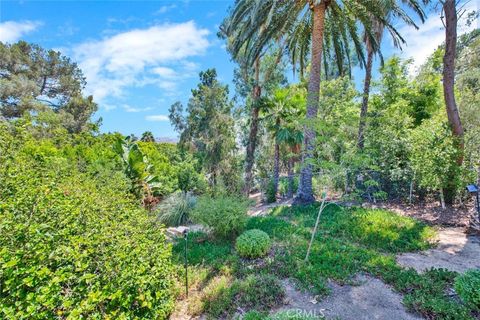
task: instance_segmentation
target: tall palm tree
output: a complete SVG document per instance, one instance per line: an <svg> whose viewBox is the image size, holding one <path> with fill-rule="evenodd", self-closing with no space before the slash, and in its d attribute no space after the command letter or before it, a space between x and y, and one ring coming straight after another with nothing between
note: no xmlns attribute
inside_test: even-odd
<svg viewBox="0 0 480 320"><path fill-rule="evenodd" d="M365 37L364 40L367 53L367 62L365 68L365 73L363 94L360 115L358 134L358 139L357 144L359 149L363 151L364 145L364 131L366 124L366 119L368 110L368 106L370 87L372 74L373 58L375 53L381 54L379 49L376 53L368 37ZM374 31L376 40L379 45L382 39L384 27L382 23L376 20L372 19L372 28Z"/></svg>
<svg viewBox="0 0 480 320"><path fill-rule="evenodd" d="M365 32L364 37L365 46L367 53L367 60L365 68L364 88L363 93L359 124L358 137L357 143L359 150L363 150L364 146L364 132L366 124L366 119L368 111L368 105L370 88L372 73L373 59L375 54L379 55L383 64L383 58L380 49L380 45L385 27L384 23L380 20L372 16L371 19L371 29L375 38L376 46L371 43L371 40ZM392 3L388 1L380 3L386 21L391 21L393 18L390 6ZM401 45L405 43L405 40L397 35L391 28L389 31L393 40L394 47L401 49ZM425 15L420 10L415 13L417 13L423 23L425 19ZM405 20L405 22L413 26L418 29L418 28L415 24L411 24L409 20Z"/></svg>
<svg viewBox="0 0 480 320"><path fill-rule="evenodd" d="M261 68L262 56L266 51L258 54L253 61L253 74L251 75L248 69L251 68L245 56L250 49L248 42L239 47L234 47L238 34L242 33L243 24L237 25L234 34L228 26L232 23L229 16L222 22L218 36L227 40L227 48L232 54L234 58L242 70L243 81L249 83L251 80L252 84L250 110L250 124L246 149L245 166L245 181L243 190L244 194L248 196L253 182L253 168L257 143L259 123L259 115L262 105L261 99L263 86L267 84L274 73L274 69L278 66L282 59L284 47L276 43L272 43L277 51L274 64L266 67L264 71L263 77L261 77ZM263 26L260 26L259 33L265 32Z"/></svg>
<svg viewBox="0 0 480 320"><path fill-rule="evenodd" d="M332 43L336 43L338 48L347 48L351 40L357 49L362 48L358 33L358 21L364 26L366 33L374 47L378 47L371 26L371 16L382 22L385 26L399 37L401 37L390 22L386 20L379 4L381 0L260 0L237 0L227 26L227 34L235 34L235 41L232 47L232 52L240 52L242 47L246 44L249 49L247 55L249 61L253 62L264 48L270 44L273 39L285 39L290 54L294 48L305 48L305 44L298 46L299 41L304 41L307 32L311 50L305 50L310 52L310 73L308 83L307 106L306 118L307 122L304 128L304 138L302 154L302 165L299 190L295 201L302 203L308 203L314 201L312 186L313 168L311 163L314 153L315 132L308 122L317 117L322 63L322 53L325 38L333 39ZM391 0L393 13L409 23L415 24L408 15L395 1ZM423 16L423 12L417 0L402 0L415 11ZM337 35L325 34L326 21L330 25ZM363 55L360 51L360 55L364 61Z"/></svg>

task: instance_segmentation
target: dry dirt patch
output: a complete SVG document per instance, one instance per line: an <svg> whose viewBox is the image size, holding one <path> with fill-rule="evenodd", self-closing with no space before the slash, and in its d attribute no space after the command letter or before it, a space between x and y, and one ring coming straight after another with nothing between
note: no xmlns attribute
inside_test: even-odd
<svg viewBox="0 0 480 320"><path fill-rule="evenodd" d="M301 314L307 315L324 316L328 319L357 320L368 319L412 320L423 318L407 312L402 303L402 296L396 293L387 285L377 279L367 275L357 275L354 279L355 286L349 285L340 285L330 281L331 294L325 298L317 302L315 297L307 293L302 292L296 289L290 280L285 280L284 284L286 292L286 304L276 311L287 310L293 310Z"/></svg>
<svg viewBox="0 0 480 320"><path fill-rule="evenodd" d="M397 256L397 262L402 266L415 268L418 272L422 272L433 267L436 268L443 268L461 273L472 268L480 268L480 238L477 236L470 236L466 235L463 228L443 228L438 231L438 243L435 248L417 253L405 253Z"/></svg>

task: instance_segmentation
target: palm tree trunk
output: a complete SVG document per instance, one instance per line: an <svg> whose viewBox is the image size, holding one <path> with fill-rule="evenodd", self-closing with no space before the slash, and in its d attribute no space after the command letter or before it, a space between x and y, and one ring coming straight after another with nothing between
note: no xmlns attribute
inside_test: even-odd
<svg viewBox="0 0 480 320"><path fill-rule="evenodd" d="M459 140L461 154L458 160L460 166L463 162L463 137L464 133L455 99L454 90L455 62L457 35L457 16L455 0L445 0L443 8L445 13L446 39L445 46L443 77L444 96L448 119L454 136L456 136Z"/></svg>
<svg viewBox="0 0 480 320"><path fill-rule="evenodd" d="M273 182L274 192L275 196L278 192L279 178L280 156L280 148L278 142L275 142L274 153L274 165Z"/></svg>
<svg viewBox="0 0 480 320"><path fill-rule="evenodd" d="M364 132L366 124L366 119L368 110L368 106L370 86L371 78L372 74L373 54L373 49L367 43L368 52L367 56L366 75L365 73L364 87L362 103L360 117L358 135L358 149L361 151L364 147Z"/></svg>
<svg viewBox="0 0 480 320"><path fill-rule="evenodd" d="M255 151L257 142L258 127L259 121L259 107L257 102L261 95L261 88L259 84L260 62L259 58L256 58L254 66L254 74L255 72L254 79L255 83L253 88L252 97L252 105L249 136L247 144L246 152L245 175L244 194L248 196L252 187L253 173L252 173L255 155Z"/></svg>
<svg viewBox="0 0 480 320"><path fill-rule="evenodd" d="M290 157L288 160L287 166L288 178L288 187L287 198L289 198L290 199L293 195L294 182L293 169L293 157Z"/></svg>
<svg viewBox="0 0 480 320"><path fill-rule="evenodd" d="M317 117L319 100L319 96L321 72L321 64L325 15L327 6L325 1L322 1L313 7L312 51L310 76L308 86L306 119L311 121ZM315 201L313 193L312 185L313 169L310 161L313 157L315 137L315 131L311 128L311 123L307 123L304 127L304 143L302 155L302 164L299 187L297 195L295 199L295 203L310 203Z"/></svg>

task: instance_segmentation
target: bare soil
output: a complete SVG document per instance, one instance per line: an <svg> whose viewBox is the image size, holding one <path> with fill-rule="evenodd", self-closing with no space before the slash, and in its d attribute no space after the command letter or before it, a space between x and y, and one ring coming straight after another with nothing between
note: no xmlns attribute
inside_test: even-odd
<svg viewBox="0 0 480 320"><path fill-rule="evenodd" d="M432 249L416 253L405 253L397 256L397 262L402 266L415 268L417 271L422 272L433 267L438 268L443 268L461 273L472 268L480 268L480 237L467 235L464 228L455 227L457 228L442 228L438 230L437 243L436 247Z"/></svg>
<svg viewBox="0 0 480 320"><path fill-rule="evenodd" d="M356 320L380 319L403 320L423 319L419 316L407 312L402 303L402 296L396 293L387 285L377 279L367 275L359 274L352 281L357 285L340 285L334 282L328 283L332 293L324 299L320 299L307 293L297 290L294 285L290 280L284 280L284 285L286 293L286 298L285 305L273 312L273 313L283 310L289 310L298 314L322 317L329 319Z"/></svg>
<svg viewBox="0 0 480 320"><path fill-rule="evenodd" d="M431 225L437 225L455 227L468 227L473 213L473 206L463 207L459 206L447 207L446 209L442 209L439 203L435 202L422 203L418 204L408 204L400 202L390 202L386 203L382 203L376 204L366 203L362 205L363 207L376 208L381 208L390 210L404 216L410 216Z"/></svg>

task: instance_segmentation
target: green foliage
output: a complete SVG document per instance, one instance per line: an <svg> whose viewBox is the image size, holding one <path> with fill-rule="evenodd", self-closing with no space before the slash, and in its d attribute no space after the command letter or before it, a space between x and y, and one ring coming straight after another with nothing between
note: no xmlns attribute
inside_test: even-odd
<svg viewBox="0 0 480 320"><path fill-rule="evenodd" d="M270 179L267 184L265 192L266 203L272 203L276 202L276 195L275 184L273 180L274 179Z"/></svg>
<svg viewBox="0 0 480 320"><path fill-rule="evenodd" d="M256 258L261 257L267 254L271 246L270 238L267 233L257 229L251 229L243 233L237 238L235 247L238 252L242 257L249 258Z"/></svg>
<svg viewBox="0 0 480 320"><path fill-rule="evenodd" d="M227 242L209 238L204 232L193 232L188 235L189 246L188 251L188 260L190 265L203 265L213 267L218 269L226 264L226 260L231 256L233 252L231 244ZM173 251L176 255L175 256L179 263L183 263L184 256L184 243L182 239L181 241L176 242L173 248Z"/></svg>
<svg viewBox="0 0 480 320"><path fill-rule="evenodd" d="M247 218L247 211L249 204L249 200L231 196L217 196L213 197L203 196L198 199L197 205L192 213L192 220L195 222L200 223L211 228L215 235L222 238L235 238L244 229Z"/></svg>
<svg viewBox="0 0 480 320"><path fill-rule="evenodd" d="M140 140L144 142L155 142L155 139L152 132L150 131L145 131L142 135L142 136Z"/></svg>
<svg viewBox="0 0 480 320"><path fill-rule="evenodd" d="M137 144L152 166L150 169L154 175L158 177L159 185L158 194L163 195L167 195L179 189L186 192L189 191L196 191L197 185L191 186L180 185L180 181L178 181L178 176L185 166L187 166L189 171L191 166L195 166L195 162L189 154L179 152L179 151L176 145L171 143L162 143L138 141ZM192 180L196 179L200 180L199 174L196 171L191 173ZM185 187L189 188L192 187L193 189L184 190Z"/></svg>
<svg viewBox="0 0 480 320"><path fill-rule="evenodd" d="M136 142L132 141L131 137L121 138L119 137L113 147L116 153L121 157L126 175L132 180L132 191L137 197L141 198L144 205L148 206L149 198L157 194L160 188L159 178L152 174L152 165L150 164L148 159L141 150Z"/></svg>
<svg viewBox="0 0 480 320"><path fill-rule="evenodd" d="M90 118L98 108L97 104L93 102L92 96L83 97L82 92L86 84L85 79L77 64L57 51L44 49L37 45L27 43L23 41L13 44L0 43L0 72L3 76L0 80L0 114L8 119L19 118L26 112L35 111L54 111L60 125L71 133L78 133L90 129Z"/></svg>
<svg viewBox="0 0 480 320"><path fill-rule="evenodd" d="M456 186L459 173L459 169L456 161L458 157L458 147L452 136L450 127L446 121L440 117L435 117L426 121L412 132L412 166L415 172L420 185L426 189L435 191L449 188L452 184Z"/></svg>
<svg viewBox="0 0 480 320"><path fill-rule="evenodd" d="M33 139L29 124L19 121L15 126L0 122L0 216L0 288L0 317L5 319L90 318L127 318L166 319L173 308L171 249L165 238L163 229L141 208L129 194L129 182L121 171L115 168L115 156L109 147L115 138L111 136L58 136L48 139Z"/></svg>
<svg viewBox="0 0 480 320"><path fill-rule="evenodd" d="M480 269L471 269L460 275L455 278L455 290L465 303L471 307L480 310Z"/></svg>
<svg viewBox="0 0 480 320"><path fill-rule="evenodd" d="M297 309L293 309L291 310L287 310L278 312L271 316L266 319L267 320L320 320L325 318L323 317L319 317L312 315L308 314L314 312L309 312L305 310Z"/></svg>
<svg viewBox="0 0 480 320"><path fill-rule="evenodd" d="M159 221L164 224L168 226L177 226L186 224L190 220L189 216L191 212L195 206L196 202L196 197L190 193L179 192L175 192L162 201L155 209L155 213L157 216Z"/></svg>
<svg viewBox="0 0 480 320"><path fill-rule="evenodd" d="M222 317L226 317L231 318L238 308L245 310L269 311L272 308L280 304L285 294L282 286L278 279L270 275L251 275L242 280L235 280L230 286L222 288L215 296L211 298L206 305L206 310L208 315L215 319Z"/></svg>
<svg viewBox="0 0 480 320"><path fill-rule="evenodd" d="M263 320L267 319L267 316L263 313L259 312L255 310L252 310L246 313L245 314L242 319L245 320Z"/></svg>
<svg viewBox="0 0 480 320"><path fill-rule="evenodd" d="M189 100L187 108L187 117L183 115L183 106L179 101L172 105L169 111L172 124L180 134L180 145L185 149L194 151L200 165L209 176L210 184L215 187L222 176L226 178L223 182L228 184L237 182L227 178L232 176L230 161L235 150L234 122L231 114L232 108L232 103L229 99L228 94L228 87L221 84L217 79L217 74L215 69L209 69L200 73L200 82L196 89L192 89L192 96Z"/></svg>

